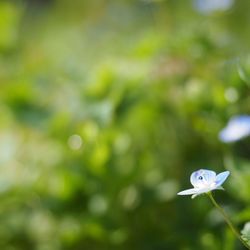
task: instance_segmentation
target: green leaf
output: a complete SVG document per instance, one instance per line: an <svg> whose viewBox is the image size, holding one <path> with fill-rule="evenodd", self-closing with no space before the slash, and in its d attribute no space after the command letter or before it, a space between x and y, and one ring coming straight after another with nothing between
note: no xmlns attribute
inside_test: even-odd
<svg viewBox="0 0 250 250"><path fill-rule="evenodd" d="M247 222L244 226L243 230L241 232L242 234L242 238L249 244L250 244L250 222Z"/></svg>

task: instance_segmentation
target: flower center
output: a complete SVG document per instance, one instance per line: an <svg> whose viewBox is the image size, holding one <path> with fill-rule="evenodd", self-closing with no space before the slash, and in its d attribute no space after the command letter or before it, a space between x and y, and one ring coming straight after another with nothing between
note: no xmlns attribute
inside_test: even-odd
<svg viewBox="0 0 250 250"><path fill-rule="evenodd" d="M203 173L199 173L201 174L197 176L197 181L198 181L196 185L199 188L207 188L213 186L214 182L213 183L213 179L210 179L209 176L202 172Z"/></svg>

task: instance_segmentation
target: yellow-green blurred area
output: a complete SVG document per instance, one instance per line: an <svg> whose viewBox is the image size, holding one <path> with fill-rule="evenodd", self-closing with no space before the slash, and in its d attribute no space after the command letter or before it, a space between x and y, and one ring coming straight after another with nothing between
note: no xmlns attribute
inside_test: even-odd
<svg viewBox="0 0 250 250"><path fill-rule="evenodd" d="M233 114L250 114L250 0L202 0L71 0L9 0L0 2L0 250L198 250L242 250L205 195L192 200L188 197L177 197L177 192L190 187L189 176L195 169L206 168L219 172L229 168L231 175L225 184L226 192L218 191L215 195L240 230L250 218L250 141L246 140L230 145L224 145L218 138L218 134Z"/></svg>

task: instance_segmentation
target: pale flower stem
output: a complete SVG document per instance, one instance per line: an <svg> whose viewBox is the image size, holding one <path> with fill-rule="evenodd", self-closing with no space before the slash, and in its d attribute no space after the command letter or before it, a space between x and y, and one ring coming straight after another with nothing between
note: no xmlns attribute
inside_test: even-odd
<svg viewBox="0 0 250 250"><path fill-rule="evenodd" d="M239 233L232 223L223 209L215 200L211 192L207 193L213 204L220 212L228 225L237 238L238 238L247 249L250 249L250 247L247 243L247 242L243 240Z"/></svg>

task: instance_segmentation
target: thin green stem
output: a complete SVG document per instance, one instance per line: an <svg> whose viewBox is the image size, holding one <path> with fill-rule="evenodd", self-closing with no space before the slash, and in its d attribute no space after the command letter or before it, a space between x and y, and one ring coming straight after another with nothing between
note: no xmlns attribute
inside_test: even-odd
<svg viewBox="0 0 250 250"><path fill-rule="evenodd" d="M239 233L232 223L223 209L216 201L213 196L211 192L210 192L208 193L207 193L213 204L220 212L228 225L237 238L238 238L247 249L250 249L250 246L246 243L248 242L244 241Z"/></svg>

